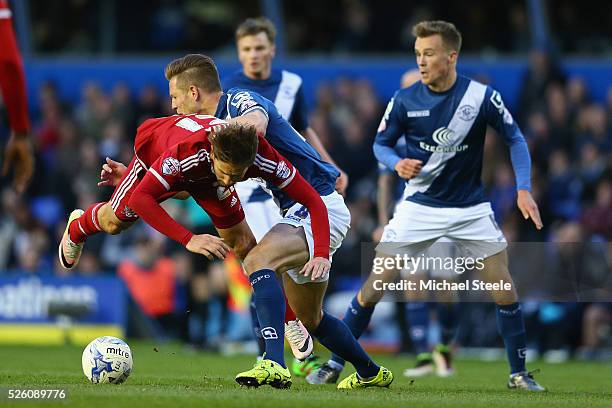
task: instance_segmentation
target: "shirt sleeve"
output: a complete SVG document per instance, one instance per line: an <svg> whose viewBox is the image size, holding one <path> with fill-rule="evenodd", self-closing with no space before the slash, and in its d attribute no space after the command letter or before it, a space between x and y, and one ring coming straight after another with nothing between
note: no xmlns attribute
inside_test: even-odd
<svg viewBox="0 0 612 408"><path fill-rule="evenodd" d="M260 136L257 156L253 165L249 169L245 177L259 177L280 189L292 199L306 207L311 217L314 246L314 256L329 259L330 228L327 208L316 190L302 177L294 166L271 146L264 138Z"/></svg>
<svg viewBox="0 0 612 408"><path fill-rule="evenodd" d="M405 130L401 121L403 108L400 103L397 103L397 92L388 104L385 112L378 128L373 147L374 154L378 161L390 169L394 171L396 164L403 158L396 152L395 147L399 138L403 135Z"/></svg>
<svg viewBox="0 0 612 408"><path fill-rule="evenodd" d="M509 147L512 166L515 174L517 189L531 190L531 162L530 155L526 141L520 129L514 120L511 114L505 106L500 93L488 87L485 97L484 108L484 112L487 123L494 128L499 135L501 135L505 142Z"/></svg>
<svg viewBox="0 0 612 408"><path fill-rule="evenodd" d="M296 94L295 98L295 102L289 122L291 123L292 127L298 131L298 132L302 132L307 129L309 125L308 120L308 111L302 86L300 86Z"/></svg>
<svg viewBox="0 0 612 408"><path fill-rule="evenodd" d="M147 223L161 233L185 246L190 240L193 234L187 229L174 220L159 204L163 196L167 195L181 179L181 167L175 147L166 152L155 161L133 192L128 205Z"/></svg>
<svg viewBox="0 0 612 408"><path fill-rule="evenodd" d="M256 110L260 111L268 117L268 112L266 100L261 96L252 92L244 90L241 90L237 92L228 94L228 113L231 118L241 116Z"/></svg>

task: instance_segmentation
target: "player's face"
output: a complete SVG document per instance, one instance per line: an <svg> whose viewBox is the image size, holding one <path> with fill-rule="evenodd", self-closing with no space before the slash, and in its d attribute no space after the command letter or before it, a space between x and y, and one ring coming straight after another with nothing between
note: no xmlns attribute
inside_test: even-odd
<svg viewBox="0 0 612 408"><path fill-rule="evenodd" d="M198 113L198 107L196 103L197 95L197 89L190 89L195 88L194 86L186 88L177 86L177 76L173 76L169 82L169 94L171 99L172 107L179 114L191 114Z"/></svg>
<svg viewBox="0 0 612 408"><path fill-rule="evenodd" d="M437 34L427 37L417 38L415 44L415 56L422 82L426 85L435 85L441 82L444 82L454 68L454 60L456 62L457 52L448 49L444 44L441 36Z"/></svg>
<svg viewBox="0 0 612 408"><path fill-rule="evenodd" d="M213 161L213 170L218 181L219 185L226 187L233 185L236 183L244 180L244 176L249 166L243 167L234 165L230 163L215 159L214 154L212 155Z"/></svg>
<svg viewBox="0 0 612 408"><path fill-rule="evenodd" d="M270 74L272 60L275 54L275 47L268 38L265 32L261 32L255 35L248 35L241 38L237 41L238 56L244 72L247 77L254 79L266 79Z"/></svg>

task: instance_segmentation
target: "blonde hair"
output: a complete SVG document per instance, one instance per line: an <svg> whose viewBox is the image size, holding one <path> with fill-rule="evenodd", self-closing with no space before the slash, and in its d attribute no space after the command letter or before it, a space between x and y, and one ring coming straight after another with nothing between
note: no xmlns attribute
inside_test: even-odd
<svg viewBox="0 0 612 408"><path fill-rule="evenodd" d="M462 43L462 38L461 34L453 23L440 20L435 21L423 21L413 26L412 33L416 38L423 38L435 35L440 35L446 47L458 52L460 51Z"/></svg>
<svg viewBox="0 0 612 408"><path fill-rule="evenodd" d="M177 77L177 86L184 88L193 84L207 93L221 91L221 86L218 72L213 59L205 55L199 54L189 54L181 58L176 59L168 64L165 69L165 76L168 81L174 77Z"/></svg>

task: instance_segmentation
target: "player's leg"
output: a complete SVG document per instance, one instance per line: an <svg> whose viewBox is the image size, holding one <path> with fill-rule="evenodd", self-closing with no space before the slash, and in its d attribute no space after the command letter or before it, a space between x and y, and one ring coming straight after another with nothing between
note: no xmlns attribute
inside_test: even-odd
<svg viewBox="0 0 612 408"><path fill-rule="evenodd" d="M377 248L376 258L381 260L387 257L392 257L398 253L416 253L426 250L436 238L442 235L440 231L444 230L443 217L434 217L423 213L423 207L410 202L405 201L397 205L394 215L384 230L381 242ZM368 326L377 303L382 299L384 292L376 289L375 281L394 282L399 277L399 268L386 268L374 274L374 266L372 271L358 293L352 300L345 313L343 321L349 328L357 340ZM340 356L333 354L331 358L319 369L309 375L306 381L312 384L335 383L339 377L345 362ZM386 265L382 260L379 265Z"/></svg>
<svg viewBox="0 0 612 408"><path fill-rule="evenodd" d="M526 334L523 315L513 281L509 273L508 266L507 251L504 250L485 259L484 263L485 267L481 273L483 280L494 283L501 281L510 283L512 289L508 291L492 291L491 295L496 304L496 317L498 330L504 342L510 367L510 375L508 387L514 389L523 389L531 391L544 391L545 389L536 382L526 368Z"/></svg>
<svg viewBox="0 0 612 408"><path fill-rule="evenodd" d="M496 223L489 202L460 210L465 213L465 220L460 214L456 219L456 225L449 229L449 236L461 242L462 250L475 258L484 257L484 268L477 272L480 278L485 282L496 283L502 282L510 284L510 290L491 291L491 295L496 304L497 327L505 345L510 366L510 378L508 384L508 388L521 389L533 391L544 391L544 388L540 386L526 370L526 336L523 315L514 284L508 269L507 245L504 235Z"/></svg>
<svg viewBox="0 0 612 408"><path fill-rule="evenodd" d="M347 361L351 362L355 367L357 371L356 375L349 376L349 382L340 388L355 388L365 386L388 386L392 380L392 374L386 369L375 364L363 349L345 324L338 319L322 311L323 299L327 285L327 280L319 282L305 282L301 279L296 283L296 274L283 274L283 280L287 296L292 307L311 333L316 337L323 346L340 355Z"/></svg>
<svg viewBox="0 0 612 408"><path fill-rule="evenodd" d="M66 228L58 249L60 263L65 269L70 269L77 265L87 237L102 232L110 234L117 234L130 226L138 217L127 205L132 192L138 182L138 173L144 169L134 157L129 165L125 174L115 189L109 201L105 202L94 203L85 210L76 209L72 211L69 217Z"/></svg>

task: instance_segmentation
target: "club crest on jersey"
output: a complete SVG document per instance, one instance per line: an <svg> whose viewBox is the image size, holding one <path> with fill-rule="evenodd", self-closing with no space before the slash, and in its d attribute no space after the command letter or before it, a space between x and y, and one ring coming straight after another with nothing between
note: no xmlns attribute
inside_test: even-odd
<svg viewBox="0 0 612 408"><path fill-rule="evenodd" d="M230 196L234 190L234 186L226 187L222 186L218 186L217 188L217 192L218 200L221 201Z"/></svg>
<svg viewBox="0 0 612 408"><path fill-rule="evenodd" d="M478 113L478 112L475 107L474 107L470 105L463 105L457 109L458 117L462 120L466 121L470 121L476 117Z"/></svg>
<svg viewBox="0 0 612 408"><path fill-rule="evenodd" d="M165 159L164 159L162 163L162 173L166 175L174 175L179 173L181 168L179 160L173 157L169 157Z"/></svg>
<svg viewBox="0 0 612 408"><path fill-rule="evenodd" d="M276 170L276 176L281 179L285 179L289 177L291 172L290 168L287 165L284 161L280 161L282 162L279 162L277 167Z"/></svg>

